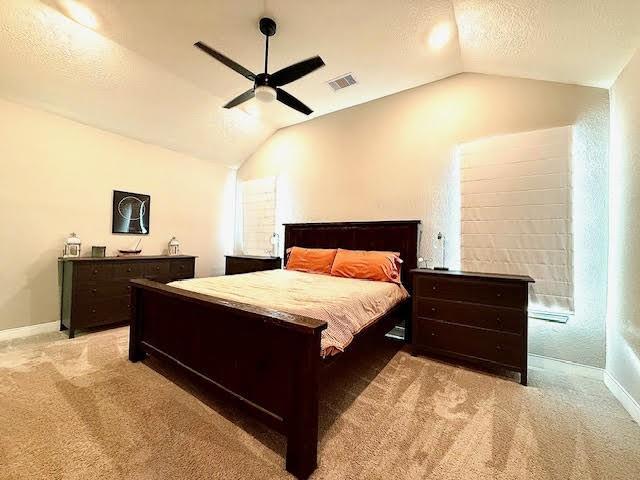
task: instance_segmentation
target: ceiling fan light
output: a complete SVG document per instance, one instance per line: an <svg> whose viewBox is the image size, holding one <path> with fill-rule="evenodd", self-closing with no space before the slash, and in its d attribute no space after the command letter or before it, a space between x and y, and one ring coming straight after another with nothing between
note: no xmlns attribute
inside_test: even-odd
<svg viewBox="0 0 640 480"><path fill-rule="evenodd" d="M276 98L277 94L275 89L269 86L263 86L265 85L256 87L254 92L255 94L255 98L260 101L266 103L274 101Z"/></svg>

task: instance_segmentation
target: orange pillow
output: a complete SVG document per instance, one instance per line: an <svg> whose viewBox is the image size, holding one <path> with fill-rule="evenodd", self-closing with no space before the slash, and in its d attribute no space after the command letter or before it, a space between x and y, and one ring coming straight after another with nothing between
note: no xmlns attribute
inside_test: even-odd
<svg viewBox="0 0 640 480"><path fill-rule="evenodd" d="M289 253L286 269L291 270L295 270L305 272L330 274L333 262L337 252L337 249L316 249L296 247L292 247Z"/></svg>
<svg viewBox="0 0 640 480"><path fill-rule="evenodd" d="M331 271L331 275L343 277L400 283L400 265L402 261L399 257L399 253L394 252L376 251L361 251L338 249Z"/></svg>

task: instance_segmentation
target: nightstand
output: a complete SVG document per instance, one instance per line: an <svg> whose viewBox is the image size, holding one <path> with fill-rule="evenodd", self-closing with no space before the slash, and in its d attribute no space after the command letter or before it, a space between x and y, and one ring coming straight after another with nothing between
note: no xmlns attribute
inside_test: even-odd
<svg viewBox="0 0 640 480"><path fill-rule="evenodd" d="M511 370L520 373L522 385L527 385L527 331L528 285L534 282L531 277L524 276L415 269L411 271L413 291L412 336L412 350L416 353L433 354Z"/></svg>
<svg viewBox="0 0 640 480"><path fill-rule="evenodd" d="M260 256L238 255L226 255L225 275L230 275L268 270L280 269L282 265L282 261L280 257Z"/></svg>

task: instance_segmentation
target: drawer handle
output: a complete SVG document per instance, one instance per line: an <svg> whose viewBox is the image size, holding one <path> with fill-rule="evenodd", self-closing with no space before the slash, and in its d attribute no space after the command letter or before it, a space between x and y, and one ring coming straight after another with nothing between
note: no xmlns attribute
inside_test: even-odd
<svg viewBox="0 0 640 480"><path fill-rule="evenodd" d="M94 294L97 293L97 289L94 288L90 291Z"/></svg>
<svg viewBox="0 0 640 480"><path fill-rule="evenodd" d="M184 265L180 265L180 269L183 270L184 270L185 266L184 268Z"/></svg>
<svg viewBox="0 0 640 480"><path fill-rule="evenodd" d="M131 305L129 304L128 303L127 308L131 308Z"/></svg>
<svg viewBox="0 0 640 480"><path fill-rule="evenodd" d="M434 313L438 310L437 309L436 307L432 307L431 309L432 313Z"/></svg>
<svg viewBox="0 0 640 480"><path fill-rule="evenodd" d="M91 313L96 313L96 309L95 308L91 310Z"/></svg>
<svg viewBox="0 0 640 480"><path fill-rule="evenodd" d="M156 270L160 270L160 266L156 266Z"/></svg>
<svg viewBox="0 0 640 480"><path fill-rule="evenodd" d="M497 294L497 297L501 297L502 295L501 291L500 293L499 291Z"/></svg>
<svg viewBox="0 0 640 480"><path fill-rule="evenodd" d="M496 319L497 324L500 325L502 324L502 320L501 317L498 316Z"/></svg>
<svg viewBox="0 0 640 480"><path fill-rule="evenodd" d="M437 290L437 286L435 284L432 288L434 291Z"/></svg>
<svg viewBox="0 0 640 480"><path fill-rule="evenodd" d="M127 290L130 291L131 290L131 286L127 286Z"/></svg>
<svg viewBox="0 0 640 480"><path fill-rule="evenodd" d="M131 268L127 268L127 272L130 273L131 272Z"/></svg>
<svg viewBox="0 0 640 480"><path fill-rule="evenodd" d="M497 346L496 344L496 350L498 351L502 351L502 347L499 343Z"/></svg>
<svg viewBox="0 0 640 480"><path fill-rule="evenodd" d="M96 274L98 273L98 269L93 269L93 272L91 273Z"/></svg>
<svg viewBox="0 0 640 480"><path fill-rule="evenodd" d="M435 337L436 335L436 333L435 332L431 332L431 337Z"/></svg>

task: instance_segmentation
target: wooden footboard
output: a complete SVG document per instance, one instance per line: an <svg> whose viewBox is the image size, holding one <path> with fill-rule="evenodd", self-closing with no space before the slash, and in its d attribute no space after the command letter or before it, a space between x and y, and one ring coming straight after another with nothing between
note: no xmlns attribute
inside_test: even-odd
<svg viewBox="0 0 640 480"><path fill-rule="evenodd" d="M287 436L286 469L298 478L307 478L317 466L318 412L318 386L321 332L328 326L325 321L273 311L195 293L147 280L131 280L131 324L129 358L132 362L142 360L146 354L157 355L204 379L221 392L241 402L268 424Z"/></svg>

